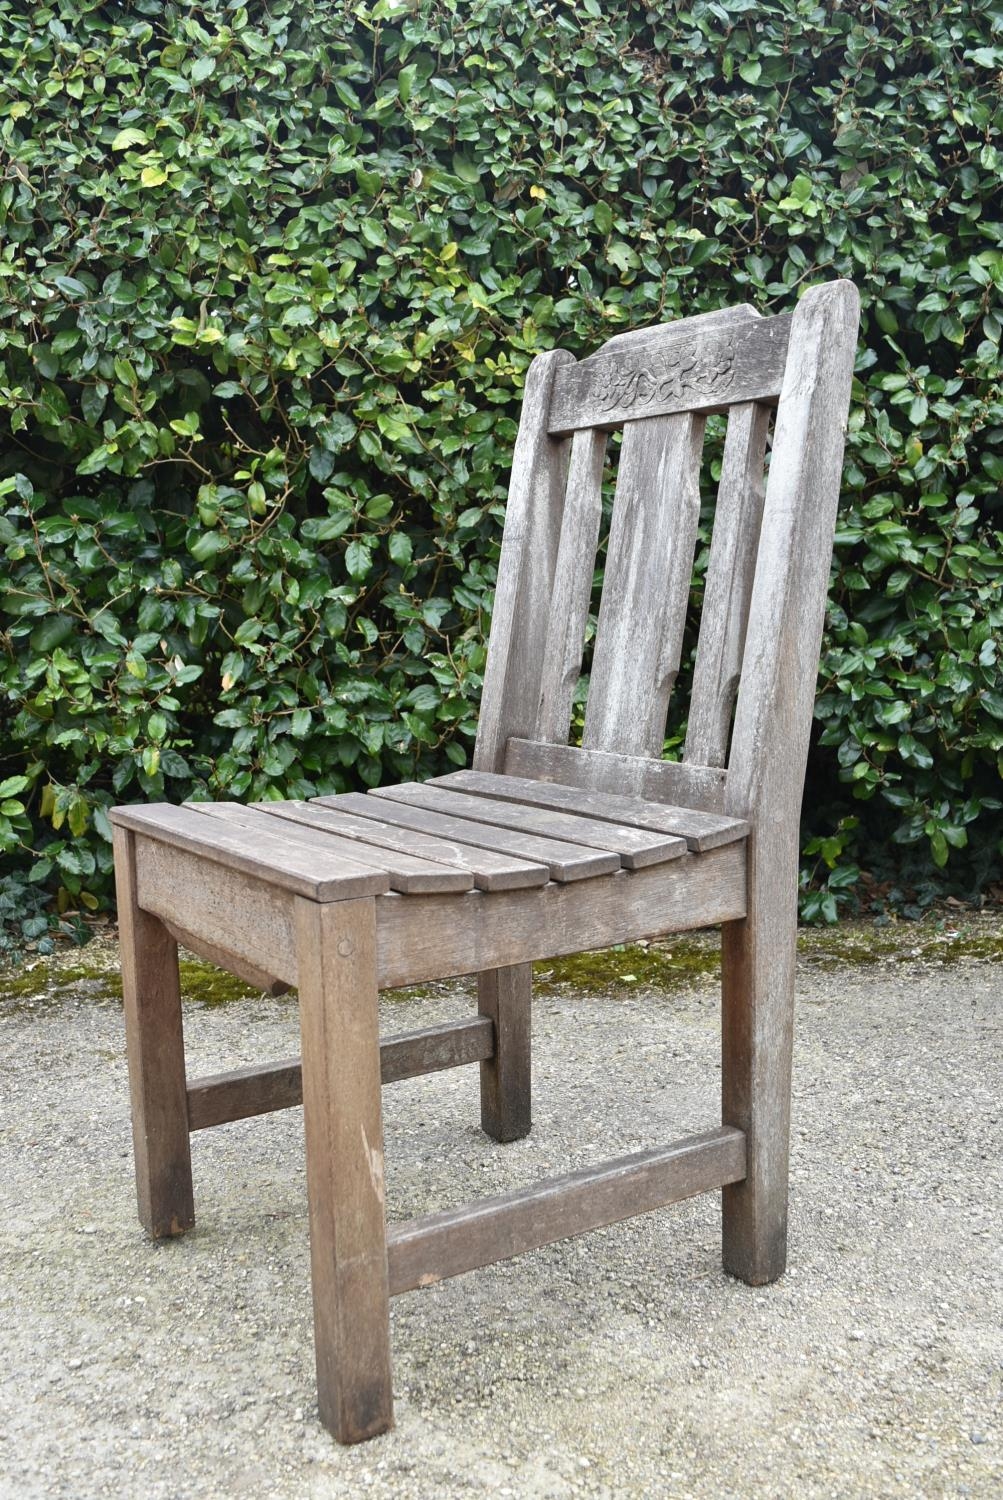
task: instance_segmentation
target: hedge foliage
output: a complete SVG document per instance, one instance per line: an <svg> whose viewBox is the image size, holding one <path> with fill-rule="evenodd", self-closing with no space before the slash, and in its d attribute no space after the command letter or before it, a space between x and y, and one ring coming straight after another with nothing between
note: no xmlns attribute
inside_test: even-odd
<svg viewBox="0 0 1003 1500"><path fill-rule="evenodd" d="M466 763L474 731L506 481L524 370L534 354L557 343L584 354L615 331L747 299L764 311L789 307L803 285L842 274L861 285L865 312L810 786L807 912L831 916L864 869L895 875L889 848L977 888L998 874L1003 727L999 523L1003 444L999 349L1003 268L999 15L976 0L851 0L834 7L793 0L604 6L598 0L208 1L193 4L0 1L0 542L7 560L0 602L0 842L8 877L58 892L61 910L98 907L109 894L108 805L137 798L305 796Z"/></svg>

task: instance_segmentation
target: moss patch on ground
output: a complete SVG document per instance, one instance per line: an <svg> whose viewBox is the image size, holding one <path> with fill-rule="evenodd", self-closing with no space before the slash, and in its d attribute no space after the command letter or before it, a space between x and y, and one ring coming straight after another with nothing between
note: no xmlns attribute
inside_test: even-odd
<svg viewBox="0 0 1003 1500"><path fill-rule="evenodd" d="M966 961L997 962L1003 960L1003 921L996 913L989 915L965 915L955 922L939 914L917 923L905 922L880 927L872 923L846 923L834 928L804 930L799 936L799 959L820 968L836 968L901 963L911 963L923 966L944 966Z"/></svg>
<svg viewBox="0 0 1003 1500"><path fill-rule="evenodd" d="M844 923L835 928L803 929L799 935L799 961L824 970L902 964L925 968L968 962L1003 963L1003 918L998 913L946 916L942 911L921 921L880 925L870 922ZM673 993L715 977L720 970L720 946L717 932L681 934L669 938L547 960L534 965L534 988L541 997L576 987L600 998L635 989ZM0 970L0 1015L66 1003L120 1004L122 992L116 939L105 931L83 949L74 948L32 960L22 968ZM209 1007L226 1006L261 994L240 980L191 955L181 954L181 984L186 1003ZM464 980L386 992L385 999L442 995ZM281 997L281 1003L292 1003L293 994Z"/></svg>
<svg viewBox="0 0 1003 1500"><path fill-rule="evenodd" d="M676 989L718 972L720 968L719 944L715 933L704 935L683 935L661 941L626 945L539 962L534 967L534 984L537 994L547 994L570 987L580 988L598 995L627 987Z"/></svg>

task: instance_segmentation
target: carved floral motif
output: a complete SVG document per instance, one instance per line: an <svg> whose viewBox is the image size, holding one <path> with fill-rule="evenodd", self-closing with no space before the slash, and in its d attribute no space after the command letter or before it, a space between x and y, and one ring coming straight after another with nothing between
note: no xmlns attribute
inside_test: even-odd
<svg viewBox="0 0 1003 1500"><path fill-rule="evenodd" d="M683 399L689 392L711 397L725 394L734 379L734 351L726 344L709 345L706 341L682 341L675 347L651 357L646 364L621 365L610 360L603 365L596 394L597 401L604 411L665 403Z"/></svg>

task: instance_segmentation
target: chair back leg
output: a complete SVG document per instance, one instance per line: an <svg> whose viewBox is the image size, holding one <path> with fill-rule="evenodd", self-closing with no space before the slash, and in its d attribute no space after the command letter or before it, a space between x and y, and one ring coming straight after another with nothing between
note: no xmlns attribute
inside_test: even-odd
<svg viewBox="0 0 1003 1500"><path fill-rule="evenodd" d="M791 1081L796 943L796 844L793 858L769 861L768 877L757 881L755 839L750 840L749 910L746 918L722 925L722 1122L746 1132L748 1173L743 1181L723 1188L723 1261L726 1272L754 1286L776 1281L786 1266ZM792 868L785 879L784 865Z"/></svg>
<svg viewBox="0 0 1003 1500"><path fill-rule="evenodd" d="M481 1120L484 1133L499 1142L511 1142L526 1136L531 1129L531 1014L532 964L521 964L487 971L478 974L478 1010L481 1015L490 1017L494 1026L495 1054L480 1063Z"/></svg>

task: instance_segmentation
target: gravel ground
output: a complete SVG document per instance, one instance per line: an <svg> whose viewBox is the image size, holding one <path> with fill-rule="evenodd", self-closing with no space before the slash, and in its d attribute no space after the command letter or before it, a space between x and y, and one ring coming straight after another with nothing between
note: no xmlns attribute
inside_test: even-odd
<svg viewBox="0 0 1003 1500"><path fill-rule="evenodd" d="M0 1127L0 1493L5 1499L324 1500L328 1497L713 1497L995 1497L1003 1495L1003 1283L1000 1112L1001 966L967 959L944 966L916 957L908 930L893 952L866 966L808 960L800 966L790 1268L777 1286L751 1291L720 1272L718 1204L709 1196L395 1300L393 1314L397 1430L355 1450L340 1450L316 1421L300 1112L293 1111L200 1134L193 1141L198 1227L181 1241L150 1245L135 1220L120 1008L98 978L61 983L56 964L34 1000L0 995L0 1054L5 1082ZM497 1148L479 1134L475 1068L414 1080L384 1092L390 1214L395 1220L708 1127L716 1119L717 991L713 976L656 992L631 983L599 997L573 989L542 995L536 1006L535 1126L530 1140ZM252 1001L186 1012L192 1075L296 1051L296 1009L288 1000ZM469 996L457 986L385 1005L388 1031L462 1014Z"/></svg>

